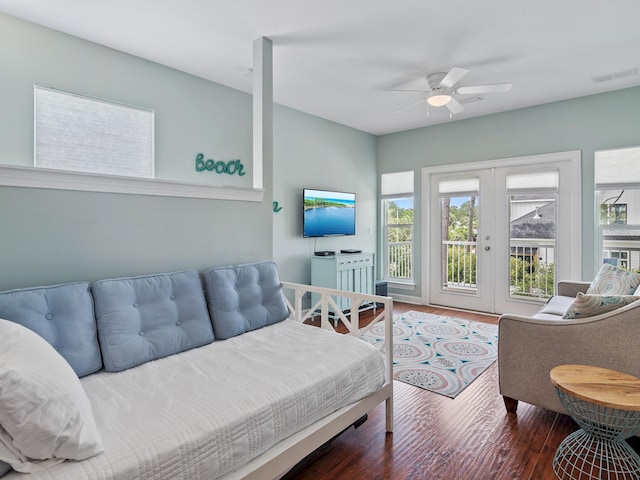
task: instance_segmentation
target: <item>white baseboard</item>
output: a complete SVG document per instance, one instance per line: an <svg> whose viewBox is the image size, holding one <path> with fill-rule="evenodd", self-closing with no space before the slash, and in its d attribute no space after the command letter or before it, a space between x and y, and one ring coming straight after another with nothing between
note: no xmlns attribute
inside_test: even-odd
<svg viewBox="0 0 640 480"><path fill-rule="evenodd" d="M393 301L398 301L404 303L419 305L423 304L420 297L405 295L400 295L395 293L388 295L390 296L395 300Z"/></svg>

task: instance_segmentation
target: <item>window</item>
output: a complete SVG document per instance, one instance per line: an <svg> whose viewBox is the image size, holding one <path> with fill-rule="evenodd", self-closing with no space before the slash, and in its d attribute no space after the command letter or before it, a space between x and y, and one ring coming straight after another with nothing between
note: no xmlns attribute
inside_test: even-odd
<svg viewBox="0 0 640 480"><path fill-rule="evenodd" d="M595 155L596 219L599 249L601 253L600 263L610 263L629 270L640 271L640 147L597 151Z"/></svg>
<svg viewBox="0 0 640 480"><path fill-rule="evenodd" d="M409 283L413 282L413 240L414 220L413 171L383 174L381 178L381 186L383 227L384 275L386 279L392 282Z"/></svg>
<svg viewBox="0 0 640 480"><path fill-rule="evenodd" d="M154 178L154 111L78 95L36 85L34 89L35 119L35 144L34 167L81 172L147 178Z"/></svg>

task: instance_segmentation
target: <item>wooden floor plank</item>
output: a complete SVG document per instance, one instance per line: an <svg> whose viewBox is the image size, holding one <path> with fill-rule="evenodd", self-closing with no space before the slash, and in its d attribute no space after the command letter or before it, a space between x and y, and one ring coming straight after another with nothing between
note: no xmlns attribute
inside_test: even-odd
<svg viewBox="0 0 640 480"><path fill-rule="evenodd" d="M565 437L578 428L570 417L520 402L517 415L508 414L498 390L498 368L495 362L476 380L454 399L396 381L394 385L394 433L385 433L384 406L379 404L369 415L369 420L357 429L350 429L319 452L315 456L286 475L283 480L327 480L382 479L405 480L427 479L432 480L551 480L556 478L552 468L552 460L556 449ZM417 306L395 302L394 314L415 310L459 318L497 324L499 319L494 316L434 307Z"/></svg>

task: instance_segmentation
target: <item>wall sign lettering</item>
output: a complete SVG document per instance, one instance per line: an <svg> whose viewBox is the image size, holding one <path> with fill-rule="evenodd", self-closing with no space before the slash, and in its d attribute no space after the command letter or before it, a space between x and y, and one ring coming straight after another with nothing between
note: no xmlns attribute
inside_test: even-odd
<svg viewBox="0 0 640 480"><path fill-rule="evenodd" d="M239 159L231 160L226 162L224 161L215 161L211 159L204 160L204 155L200 153L196 155L195 164L195 168L196 172L208 171L220 174L226 173L230 175L237 174L239 176L243 176L247 173L244 171L244 166Z"/></svg>

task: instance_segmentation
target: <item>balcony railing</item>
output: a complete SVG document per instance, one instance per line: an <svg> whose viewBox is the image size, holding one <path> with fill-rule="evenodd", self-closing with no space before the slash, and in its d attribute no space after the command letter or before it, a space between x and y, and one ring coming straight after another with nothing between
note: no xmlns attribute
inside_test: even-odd
<svg viewBox="0 0 640 480"><path fill-rule="evenodd" d="M406 242L389 242L388 247L388 271L389 277L396 279L408 280L412 280L412 244L411 240Z"/></svg>
<svg viewBox="0 0 640 480"><path fill-rule="evenodd" d="M554 250L553 241L522 241L512 238L509 252L510 262L510 296L547 299L553 295L555 282L554 273ZM449 289L472 290L477 289L477 243L464 241L443 241L442 246L443 270L443 286Z"/></svg>
<svg viewBox="0 0 640 480"><path fill-rule="evenodd" d="M452 288L477 289L476 279L477 265L477 258L476 253L477 243L464 241L443 241L442 257L443 259L443 284L447 287Z"/></svg>
<svg viewBox="0 0 640 480"><path fill-rule="evenodd" d="M553 296L555 289L555 249L553 240L543 240L533 243L512 238L510 250L510 296L517 297L547 299Z"/></svg>
<svg viewBox="0 0 640 480"><path fill-rule="evenodd" d="M553 241L537 240L533 242L529 240L512 239L510 249L510 292L512 296L545 299L553 295L555 282L555 251ZM443 245L443 272L447 272L447 277L442 279L444 288L476 289L476 271L477 265L476 250L477 242L445 241ZM388 247L388 255L389 277L405 280L412 280L412 242L389 242ZM604 240L605 257L614 257L619 259L619 267L640 272L640 248L622 248L616 242Z"/></svg>

